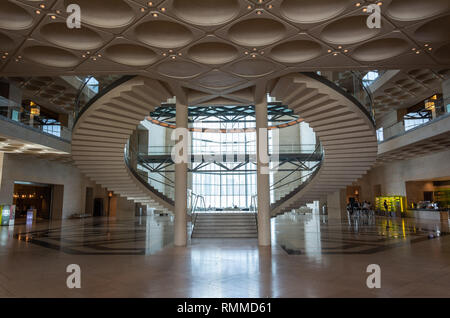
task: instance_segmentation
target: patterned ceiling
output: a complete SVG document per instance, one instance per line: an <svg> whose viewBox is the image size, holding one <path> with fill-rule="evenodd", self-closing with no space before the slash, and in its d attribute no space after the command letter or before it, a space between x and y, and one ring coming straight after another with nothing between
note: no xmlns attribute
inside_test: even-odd
<svg viewBox="0 0 450 318"><path fill-rule="evenodd" d="M201 102L220 103L228 101L243 103L253 102L255 95L264 95L267 80L295 71L366 69L402 69L407 73L414 69L450 69L450 0L397 0L373 1L339 0L170 0L163 1L125 0L2 0L0 6L0 76L38 76L124 74L139 74L166 81L174 94L192 104ZM381 29L369 29L365 23L369 14L363 11L368 4L379 2L382 13ZM65 24L67 4L79 4L81 8L82 29L68 29Z"/></svg>

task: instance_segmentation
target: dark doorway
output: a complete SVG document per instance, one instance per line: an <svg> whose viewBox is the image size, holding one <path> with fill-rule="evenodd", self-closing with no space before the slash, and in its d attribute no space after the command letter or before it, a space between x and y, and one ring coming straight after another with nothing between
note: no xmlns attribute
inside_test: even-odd
<svg viewBox="0 0 450 318"><path fill-rule="evenodd" d="M94 211L93 216L103 216L103 198L95 198L94 203Z"/></svg>
<svg viewBox="0 0 450 318"><path fill-rule="evenodd" d="M87 187L86 190L85 212L84 213L89 215L93 215L94 207L94 191L92 187Z"/></svg>
<svg viewBox="0 0 450 318"><path fill-rule="evenodd" d="M36 219L51 219L52 186L47 184L43 184L27 182L23 182L17 181L14 185L13 203L16 207L16 218L26 218L28 211L34 211Z"/></svg>
<svg viewBox="0 0 450 318"><path fill-rule="evenodd" d="M424 197L424 201L431 201L429 202L433 201L433 192L429 191L424 191L423 193Z"/></svg>

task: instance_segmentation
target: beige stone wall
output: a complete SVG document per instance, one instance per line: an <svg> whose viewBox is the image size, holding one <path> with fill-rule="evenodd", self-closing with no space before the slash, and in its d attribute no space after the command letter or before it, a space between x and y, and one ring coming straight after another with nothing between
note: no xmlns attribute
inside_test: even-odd
<svg viewBox="0 0 450 318"><path fill-rule="evenodd" d="M448 150L429 155L401 161L395 161L372 169L356 183L361 186L361 200L365 200L374 201L374 185L381 184L381 195L399 195L406 196L406 181L413 181L429 180L439 178L450 178L450 150Z"/></svg>
<svg viewBox="0 0 450 318"><path fill-rule="evenodd" d="M30 156L19 156L11 154L4 154L0 184L0 202L4 204L12 204L14 187L14 181L22 181L42 183L46 184L63 185L63 192L62 213L60 214L64 219L75 213L84 213L85 206L86 186L94 187L94 197L104 196L104 190L88 179L83 176L77 168L71 165L47 160L34 158Z"/></svg>

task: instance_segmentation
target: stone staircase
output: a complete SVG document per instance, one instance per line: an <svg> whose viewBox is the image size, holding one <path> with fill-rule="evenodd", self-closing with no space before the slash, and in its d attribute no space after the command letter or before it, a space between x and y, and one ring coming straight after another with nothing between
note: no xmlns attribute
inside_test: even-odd
<svg viewBox="0 0 450 318"><path fill-rule="evenodd" d="M194 226L192 234L192 238L257 238L257 232L256 213L197 213L194 219Z"/></svg>

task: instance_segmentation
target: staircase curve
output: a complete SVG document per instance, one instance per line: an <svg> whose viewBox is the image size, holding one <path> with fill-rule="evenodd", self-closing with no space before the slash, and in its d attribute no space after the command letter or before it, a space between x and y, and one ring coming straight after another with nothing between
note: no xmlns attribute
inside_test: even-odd
<svg viewBox="0 0 450 318"><path fill-rule="evenodd" d="M73 128L72 139L72 157L77 167L90 179L118 195L138 203L147 204L154 208L166 211L173 212L175 202L155 189L133 169L125 153L125 148L130 137L139 124L155 108L172 96L166 87L159 81L143 77L125 76L101 91L85 105L77 117Z"/></svg>
<svg viewBox="0 0 450 318"><path fill-rule="evenodd" d="M314 73L296 73L285 75L271 82L269 89L270 95L281 101L307 122L318 138L322 146L323 156L320 165L300 186L271 206L271 216L274 217L282 213L323 198L330 194L351 184L366 173L376 161L377 153L377 141L374 121L370 113L355 97L327 79Z"/></svg>

